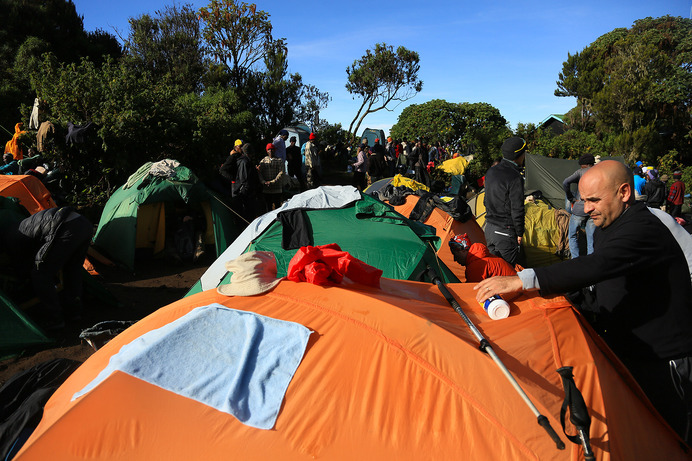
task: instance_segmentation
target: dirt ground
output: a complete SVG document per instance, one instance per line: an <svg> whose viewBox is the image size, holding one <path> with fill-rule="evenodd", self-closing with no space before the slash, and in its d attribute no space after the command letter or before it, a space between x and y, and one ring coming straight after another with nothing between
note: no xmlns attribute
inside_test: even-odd
<svg viewBox="0 0 692 461"><path fill-rule="evenodd" d="M43 362L57 358L67 358L83 362L94 352L93 348L79 339L80 332L102 321L113 320L138 320L160 308L183 297L192 285L197 281L207 268L215 259L215 253L211 247L196 263L172 263L168 261L146 257L139 258L136 262L136 272L133 274L123 269L93 263L100 275L95 278L122 304L118 307L112 307L86 292L84 296L84 313L81 320L68 324L65 329L49 336L56 341L53 346L39 351L27 351L20 357L0 362L0 387L16 373L23 371Z"/></svg>

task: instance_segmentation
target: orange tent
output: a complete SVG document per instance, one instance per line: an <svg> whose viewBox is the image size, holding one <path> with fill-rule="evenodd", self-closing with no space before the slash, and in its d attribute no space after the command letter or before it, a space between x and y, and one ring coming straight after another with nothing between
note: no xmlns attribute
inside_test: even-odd
<svg viewBox="0 0 692 461"><path fill-rule="evenodd" d="M52 208L57 206L53 200L50 193L39 179L30 175L0 175L0 195L7 197L14 197L18 198L21 204L32 214L45 209Z"/></svg>
<svg viewBox="0 0 692 461"><path fill-rule="evenodd" d="M479 350L477 340L432 284L384 279L380 289L349 285L330 288L282 280L270 293L249 297L226 297L211 290L187 297L159 310L122 333L88 359L53 395L46 405L41 422L15 459L19 460L203 460L248 459L304 460L313 459L336 460L386 459L582 460L582 447L569 443L565 450L559 450L489 356ZM662 421L618 361L562 296L549 299L527 294L511 302L512 314L505 320L490 320L475 301L471 284L449 284L449 288L535 404L559 432L559 414L564 394L557 367L573 365L576 384L583 394L592 419L590 434L596 460L689 459L675 433ZM312 331L305 353L286 390L275 425L269 431L244 425L231 415L116 370L86 394L73 400L73 395L93 380L108 364L111 357L138 337L184 316L194 308L214 304L301 324ZM214 357L218 350L198 350L198 357ZM206 381L203 369L195 381Z"/></svg>
<svg viewBox="0 0 692 461"><path fill-rule="evenodd" d="M448 244L449 240L458 234L468 233L471 243L486 243L483 230L473 218L464 223L454 219L446 212L438 208L434 208L430 215L423 223L435 227L437 236L441 239L441 244L437 254L447 267L461 280L465 281L465 268L454 261L451 251ZM407 195L405 204L394 206L395 210L404 216L408 217L418 202L420 197L416 195Z"/></svg>

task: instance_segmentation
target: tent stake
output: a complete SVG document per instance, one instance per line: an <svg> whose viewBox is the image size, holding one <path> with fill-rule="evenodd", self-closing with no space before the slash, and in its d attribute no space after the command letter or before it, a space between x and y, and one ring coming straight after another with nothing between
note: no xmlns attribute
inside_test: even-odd
<svg viewBox="0 0 692 461"><path fill-rule="evenodd" d="M441 293L453 308L462 318L469 327L474 335L479 341L479 346L481 350L487 353L499 367L502 372L532 411L537 418L538 424L545 429L548 434L555 443L557 448L561 450L565 450L565 445L553 428L546 416L542 415L500 359L494 351L490 344L461 308L457 301L449 291L441 280L429 265L426 270L430 272L433 283L436 284Z"/></svg>

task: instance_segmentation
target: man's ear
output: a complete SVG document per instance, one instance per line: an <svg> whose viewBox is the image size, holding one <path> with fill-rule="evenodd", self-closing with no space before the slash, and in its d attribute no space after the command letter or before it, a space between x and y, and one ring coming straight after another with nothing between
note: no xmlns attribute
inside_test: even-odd
<svg viewBox="0 0 692 461"><path fill-rule="evenodd" d="M618 193L622 202L625 203L629 203L631 199L633 196L633 192L630 184L628 183L622 183L619 188Z"/></svg>

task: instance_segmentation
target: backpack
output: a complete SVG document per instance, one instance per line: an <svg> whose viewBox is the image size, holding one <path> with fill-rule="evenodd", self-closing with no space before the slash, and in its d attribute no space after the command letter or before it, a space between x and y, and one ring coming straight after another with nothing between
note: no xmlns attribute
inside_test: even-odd
<svg viewBox="0 0 692 461"><path fill-rule="evenodd" d="M237 176L238 166L238 157L241 155L238 153L234 153L230 155L230 159L227 159L221 167L220 166L219 172L221 176L230 181L235 181Z"/></svg>

